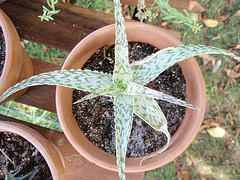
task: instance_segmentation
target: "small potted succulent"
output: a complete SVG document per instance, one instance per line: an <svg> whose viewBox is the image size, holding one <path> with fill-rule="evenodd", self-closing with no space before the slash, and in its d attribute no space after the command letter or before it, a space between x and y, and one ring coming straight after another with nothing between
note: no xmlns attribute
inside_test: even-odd
<svg viewBox="0 0 240 180"><path fill-rule="evenodd" d="M45 73L37 75L23 81L8 89L0 98L1 101L16 92L29 86L44 85L55 85L64 87L57 87L57 95L56 100L58 116L63 130L66 136L75 149L92 162L102 167L119 172L120 179L125 179L125 172L137 172L144 171L156 168L172 160L185 150L194 138L202 120L205 106L205 96L203 80L199 68L193 68L196 64L195 60L182 61L188 58L197 55L209 53L232 56L240 62L240 58L226 50L200 45L181 45L180 41L173 40L164 46L158 45L162 42L156 42L152 45L158 46L161 50L150 56L140 61L130 64L128 60L128 41L141 40L148 43L144 38L154 39L158 33L154 34L155 29L151 26L145 26L140 24L126 24L127 28L125 30L125 25L121 10L120 1L114 0L115 12L115 26L106 27L108 33L103 33L103 30L98 30L92 34L96 41L89 41L88 38L83 39L72 51L65 62L62 70ZM101 95L114 97L114 109L116 136L116 157L94 147L83 135L75 122L72 114L67 115L63 112L72 112L72 92L69 88L92 92L76 103L79 103ZM163 132L167 138L167 144L161 149L145 157L135 159L131 158L127 159L125 169L125 158L128 139L131 131L133 114L137 115L151 126L157 131ZM186 78L187 84L187 102L175 98L166 94L151 89L144 86L147 83L155 78L159 74L172 65L181 61L184 76L190 70L193 77ZM115 61L113 75L95 71L80 69L86 61L97 49L88 49L94 44L105 45L106 41L97 38L101 36L106 37L112 37L106 44L113 45L115 40ZM157 103L154 99L160 99L183 106L187 107L185 119L176 135L171 138L168 132L166 119ZM146 33L138 39L131 39L132 34L137 31L142 31L146 28L152 29L151 33ZM172 37L163 32L162 38L166 37L171 39ZM84 54L86 48L91 53ZM194 119L193 114L197 114L198 119ZM194 96L195 93L200 93L200 95ZM176 47L164 48L170 46L178 46ZM153 160L157 156L157 161ZM138 163L137 169L134 169ZM130 38L127 40L128 34ZM89 145L84 146L85 143Z"/></svg>
<svg viewBox="0 0 240 180"><path fill-rule="evenodd" d="M16 30L13 24L7 15L1 10L0 11L0 24L2 32L1 35L1 63L0 90L0 94L2 94L5 90L19 82L33 75L33 68L31 60L20 43L20 39ZM26 89L16 93L9 97L6 101L8 101L16 98L22 95L26 90Z"/></svg>
<svg viewBox="0 0 240 180"><path fill-rule="evenodd" d="M45 178L50 178L58 180L64 180L64 164L61 152L57 149L58 148L36 131L24 125L17 123L4 121L0 121L1 145L1 156L4 155L8 158L2 158L2 160L7 159L3 166L10 167L13 169L7 169L6 168L7 172L1 171L1 177L3 172L8 178L13 176L20 179L24 177L24 175L30 178L29 176L34 176L39 177L43 176L43 171L45 174ZM40 152L48 165L45 165L40 156L38 152ZM49 167L50 173L50 177L47 172ZM29 170L25 168L33 168L33 170ZM23 175L19 175L24 172L28 172ZM19 161L18 157L22 158ZM32 161L32 164L28 164ZM37 173L38 170L40 174ZM23 150L20 148L24 148ZM20 154L17 153L24 153ZM7 142L4 141L7 140Z"/></svg>

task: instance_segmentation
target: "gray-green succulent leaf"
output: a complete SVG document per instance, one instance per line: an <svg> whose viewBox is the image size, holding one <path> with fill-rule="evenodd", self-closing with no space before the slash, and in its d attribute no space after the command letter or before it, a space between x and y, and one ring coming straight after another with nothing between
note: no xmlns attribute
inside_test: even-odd
<svg viewBox="0 0 240 180"><path fill-rule="evenodd" d="M125 174L125 159L127 148L127 146L132 127L133 108L134 106L134 97L130 95L127 95L119 94L115 97L114 102L114 112L115 120L116 140L116 153L117 159L118 171L120 179L126 179Z"/></svg>
<svg viewBox="0 0 240 180"><path fill-rule="evenodd" d="M17 177L15 176L22 170L19 170L13 174L9 172L6 172L5 175L5 180L32 180L34 178L38 171L38 168L35 168L34 170L25 175Z"/></svg>
<svg viewBox="0 0 240 180"><path fill-rule="evenodd" d="M124 19L122 15L122 11L120 3L118 0L114 0L115 14L115 24L116 28L115 32L116 36L115 41L115 61L113 77L114 83L128 82L132 80L132 74L128 59L128 43L126 34L125 23Z"/></svg>
<svg viewBox="0 0 240 180"><path fill-rule="evenodd" d="M93 92L90 94L85 96L72 104L75 104L80 103L87 100L100 96L104 96L115 97L117 94L122 93L122 88L123 87L119 86L119 84L114 84L108 87L95 92Z"/></svg>
<svg viewBox="0 0 240 180"><path fill-rule="evenodd" d="M167 150L170 144L171 136L169 132L168 133L168 129L167 124L164 124L160 129L159 131L164 133L167 138L167 142L166 143L161 149L157 151L152 154L149 154L151 155L145 157L141 160L140 165L142 165L143 161L144 161L150 158L157 156L157 155L162 153Z"/></svg>
<svg viewBox="0 0 240 180"><path fill-rule="evenodd" d="M28 87L42 85L55 85L73 88L85 91L92 92L98 91L99 89L103 89L113 84L112 79L112 75L107 74L94 71L86 70L82 70L78 69L80 70L60 70L44 73L37 75L31 77L20 82L6 90L0 97L0 101L2 101L11 95L20 90L24 89Z"/></svg>
<svg viewBox="0 0 240 180"><path fill-rule="evenodd" d="M167 124L167 121L161 109L156 101L152 98L144 96L139 95L135 95L134 98L134 108L133 110L134 114L135 114L147 123L156 130L160 130L164 124Z"/></svg>
<svg viewBox="0 0 240 180"><path fill-rule="evenodd" d="M198 109L198 108L191 104L187 103L184 101L176 98L172 96L166 94L162 92L157 91L144 86L138 84L133 82L130 82L127 87L126 91L124 93L131 95L138 95L145 96L157 99L166 101L172 103L182 106L187 107L193 109Z"/></svg>
<svg viewBox="0 0 240 180"><path fill-rule="evenodd" d="M5 180L14 180L14 175L9 172L5 173Z"/></svg>
<svg viewBox="0 0 240 180"><path fill-rule="evenodd" d="M163 49L148 57L147 57L141 61L137 61L131 64L133 80L136 83L144 85L153 80L161 73L169 67L175 64L176 63L191 57L199 55L208 54L218 54L230 56L234 57L236 60L240 61L240 57L239 57L232 53L226 50L214 47L202 45L180 45L182 46L175 47L171 47Z"/></svg>

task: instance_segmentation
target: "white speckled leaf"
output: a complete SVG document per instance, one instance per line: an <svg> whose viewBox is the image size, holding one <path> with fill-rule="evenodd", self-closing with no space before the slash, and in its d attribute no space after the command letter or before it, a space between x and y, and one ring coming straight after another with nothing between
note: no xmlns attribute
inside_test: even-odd
<svg viewBox="0 0 240 180"><path fill-rule="evenodd" d="M75 104L80 103L86 100L88 100L94 98L98 96L104 95L105 96L115 97L117 94L118 93L122 93L121 90L122 90L121 87L118 86L118 84L113 84L113 85L108 87L92 93L83 97L84 98L80 99L72 104Z"/></svg>
<svg viewBox="0 0 240 180"><path fill-rule="evenodd" d="M93 92L107 87L112 85L112 75L97 72L88 70L69 70L71 71L65 70L57 70L59 71L55 71L44 73L37 75L33 76L18 83L14 86L6 90L0 97L0 101L2 101L8 97L9 96L18 91L27 87L41 85L56 85L60 86L69 87L85 91Z"/></svg>
<svg viewBox="0 0 240 180"><path fill-rule="evenodd" d="M5 175L5 180L14 180L14 175L9 172L6 172Z"/></svg>
<svg viewBox="0 0 240 180"><path fill-rule="evenodd" d="M141 61L137 61L131 64L133 80L135 83L142 84L142 85L146 84L158 76L158 75L169 67L176 63L185 59L191 57L198 55L207 54L220 54L229 56L233 56L236 60L240 61L240 57L236 56L236 55L226 50L217 48L215 47L200 45L185 45L187 46L182 46L166 48L146 58Z"/></svg>
<svg viewBox="0 0 240 180"><path fill-rule="evenodd" d="M152 155L142 159L140 164L142 164L143 161L149 158L151 158L163 152L168 148L170 141L171 137L168 131L167 126L167 121L161 109L155 100L152 98L144 96L134 96L134 110L133 112L147 123L156 130L159 131L163 132L166 135L167 139L167 144L162 148L158 151Z"/></svg>
<svg viewBox="0 0 240 180"><path fill-rule="evenodd" d="M187 107L193 109L199 109L197 108L191 104L188 103L182 100L176 98L172 96L166 94L162 92L157 91L141 85L137 84L133 82L129 82L126 91L123 93L130 95L138 95L147 96L153 98L162 100L182 106Z"/></svg>
<svg viewBox="0 0 240 180"><path fill-rule="evenodd" d="M132 127L133 106L133 96L118 94L114 100L114 110L115 120L116 140L116 152L118 168L118 172L121 180L127 179L125 177L125 159L127 148L127 146Z"/></svg>
<svg viewBox="0 0 240 180"><path fill-rule="evenodd" d="M125 24L124 19L122 15L122 11L119 0L114 0L115 14L116 31L115 48L115 63L113 76L114 80L115 83L128 82L132 79L132 74L128 59L128 44L126 35Z"/></svg>
<svg viewBox="0 0 240 180"><path fill-rule="evenodd" d="M168 131L167 124L164 124L159 131L163 132L166 136L167 137L167 141L166 145L165 145L159 150L153 154L149 156L145 157L141 160L140 165L142 165L143 161L145 161L147 159L157 156L157 155L162 153L166 150L168 149L170 143L171 137L170 133Z"/></svg>
<svg viewBox="0 0 240 180"><path fill-rule="evenodd" d="M160 130L163 125L168 123L161 109L156 101L152 98L144 96L134 96L134 110L133 112L147 123L156 130Z"/></svg>

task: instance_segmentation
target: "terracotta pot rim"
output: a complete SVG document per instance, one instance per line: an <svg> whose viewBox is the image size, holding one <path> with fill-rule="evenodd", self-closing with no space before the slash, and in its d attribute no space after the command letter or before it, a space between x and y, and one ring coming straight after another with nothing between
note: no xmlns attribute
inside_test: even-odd
<svg viewBox="0 0 240 180"><path fill-rule="evenodd" d="M185 117L178 130L172 138L170 147L164 152L151 159L147 159L140 167L139 163L143 157L135 158L126 158L126 172L139 172L151 170L159 167L171 161L181 154L190 144L193 140L197 133L203 119L205 108L205 87L202 75L199 67L194 58L190 58L179 63L183 71L184 76L191 71L193 77L187 78L185 77L187 84L187 93L191 94L187 96L187 101L202 109L198 112L188 109L187 108ZM70 106L70 103L66 105L66 101L72 101L71 95L73 90L69 89L70 88L57 87L56 94L56 104L60 123L66 136L75 149L82 155L90 161L100 166L110 170L117 171L116 160L109 160L114 155L106 155L103 150L93 150L94 154L90 149L95 147L90 145L87 150L79 144L80 141L78 137L74 137L74 133L81 133L78 126L79 131L72 127L78 124L71 113L69 115L63 114L72 109L64 106ZM84 63L80 63L76 60L71 61L72 58L78 57L80 61L86 61L90 56L88 51L94 51L90 48L92 44L112 45L114 42L115 25L109 25L95 31L79 42L71 52L63 65L62 69L76 69L81 67ZM161 46L161 42L155 41L150 43L148 40L157 38L160 34L161 39L167 40L169 41L166 46L175 46L182 45L182 43L167 33L163 30L151 25L141 23L129 22L126 25L128 40L133 41L131 37L138 33L145 33L135 41L144 42L159 48ZM193 104L191 98L195 92L199 93L196 98L199 102L194 101ZM96 157L98 153L110 158L106 162L103 157L99 159ZM100 41L96 42L96 39L101 37L105 38L107 37L114 38L111 40L105 40L97 39ZM178 141L183 134L186 138L181 141ZM184 134L185 128L190 132L186 135ZM81 143L89 140L82 138ZM148 38L147 42L144 41L145 35ZM81 54L86 50L88 55ZM95 39L94 43L91 43L91 39ZM192 128L188 127L189 122L192 126ZM83 57L80 58L79 55L80 53ZM71 120L76 122L74 123L70 122ZM150 33L146 33L149 29ZM193 118L193 121L188 119ZM96 47L94 47L95 51L96 51ZM189 64L191 68L188 68Z"/></svg>
<svg viewBox="0 0 240 180"><path fill-rule="evenodd" d="M0 25L2 29L4 35L5 45L5 52L6 52L4 65L1 76L0 77L0 95L10 87L14 85L18 82L33 75L33 66L30 58L24 49L21 45L19 36L15 27L9 17L0 9ZM25 89L15 93L6 99L4 102L14 99L22 95L27 89L28 88ZM1 104L3 103L2 101Z"/></svg>
<svg viewBox="0 0 240 180"><path fill-rule="evenodd" d="M0 132L8 132L17 134L24 138L36 147L42 155L46 161L52 174L54 180L60 180L64 179L64 166L65 166L62 154L58 148L39 133L36 131L27 126L17 123L14 122L0 121Z"/></svg>
<svg viewBox="0 0 240 180"><path fill-rule="evenodd" d="M2 29L4 35L5 45L5 49L6 53L5 58L5 62L1 77L0 78L1 81L5 81L7 80L7 76L11 70L12 69L14 69L15 73L15 74L19 74L21 66L19 66L19 65L15 67L14 64L20 64L20 58L16 59L13 60L16 62L12 62L11 60L14 55L15 48L20 45L20 39L14 27L9 22L10 20L4 12L0 9L0 25ZM18 45L14 45L13 41L18 42L19 40L19 44ZM17 77L16 80L17 82ZM4 82L3 83L4 85Z"/></svg>

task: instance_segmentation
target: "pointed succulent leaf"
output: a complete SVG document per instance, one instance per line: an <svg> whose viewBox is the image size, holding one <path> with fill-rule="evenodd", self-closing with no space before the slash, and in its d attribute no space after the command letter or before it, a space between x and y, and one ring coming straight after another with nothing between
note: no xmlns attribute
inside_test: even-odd
<svg viewBox="0 0 240 180"><path fill-rule="evenodd" d="M113 76L114 80L114 83L129 82L132 78L132 74L128 59L128 44L126 34L125 24L124 19L122 15L122 11L119 0L114 0L115 14L116 31L115 48L115 63Z"/></svg>
<svg viewBox="0 0 240 180"><path fill-rule="evenodd" d="M92 93L88 95L85 96L72 104L75 104L80 103L86 100L88 100L102 95L107 96L114 97L118 94L116 93L121 93L122 89L119 85L118 87L118 84L114 84L108 87Z"/></svg>
<svg viewBox="0 0 240 180"><path fill-rule="evenodd" d="M133 109L133 96L118 94L114 100L114 110L115 120L116 140L116 151L118 170L119 176L121 180L125 180L125 159L129 137L131 132L132 125Z"/></svg>
<svg viewBox="0 0 240 180"><path fill-rule="evenodd" d="M144 160L145 161L147 159L157 156L157 155L162 153L168 149L170 143L171 137L170 133L168 131L167 124L164 124L159 131L163 132L167 138L167 142L166 145L156 152L149 156L144 157L141 161L140 164L141 166Z"/></svg>
<svg viewBox="0 0 240 180"><path fill-rule="evenodd" d="M35 176L38 171L38 169L35 169L35 170L31 172L24 176L19 177L15 177L14 180L32 180Z"/></svg>
<svg viewBox="0 0 240 180"><path fill-rule="evenodd" d="M150 81L157 77L158 75L169 67L178 62L190 57L198 55L207 54L220 54L229 56L233 56L236 60L240 61L240 57L239 57L232 53L226 50L217 48L215 47L200 45L185 45L187 46L182 46L166 48L146 58L141 61L137 61L131 64L133 79L133 81L137 83L142 85L146 84Z"/></svg>
<svg viewBox="0 0 240 180"><path fill-rule="evenodd" d="M172 96L166 94L162 92L157 91L141 85L137 84L133 82L129 82L126 91L123 93L130 95L140 95L149 97L166 101L182 106L187 107L193 109L198 109L198 108L182 100L176 98Z"/></svg>
<svg viewBox="0 0 240 180"><path fill-rule="evenodd" d="M154 99L149 97L136 95L135 97L134 95L134 110L133 112L148 124L156 130L160 130L163 125L168 123L161 109L158 104Z"/></svg>
<svg viewBox="0 0 240 180"><path fill-rule="evenodd" d="M33 76L18 83L12 87L6 90L0 97L0 101L2 101L14 93L27 87L41 85L55 85L73 88L85 91L93 92L107 87L111 85L112 85L112 76L107 74L102 73L88 70L57 70L59 71L55 71L44 73L37 75Z"/></svg>
<svg viewBox="0 0 240 180"><path fill-rule="evenodd" d="M14 178L13 174L9 173L11 172L6 172L5 175L5 180L14 180Z"/></svg>

